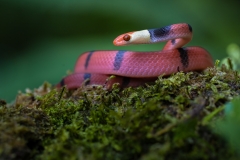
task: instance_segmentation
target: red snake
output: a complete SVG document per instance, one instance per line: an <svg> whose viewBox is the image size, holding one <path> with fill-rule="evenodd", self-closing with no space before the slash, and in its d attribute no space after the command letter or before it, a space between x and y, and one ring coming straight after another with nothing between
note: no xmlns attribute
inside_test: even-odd
<svg viewBox="0 0 240 160"><path fill-rule="evenodd" d="M163 50L159 51L142 52L118 50L104 51L92 51L83 53L78 59L75 66L74 73L65 77L56 87L66 86L69 89L78 88L84 84L89 85L104 85L110 89L113 83L119 83L121 87L138 86L150 81L152 81L161 75L169 75L181 71L185 72L192 71L203 70L209 67L213 67L213 61L209 53L204 49L200 47L190 47L180 48L192 39L192 27L188 24L182 23L180 24L174 24L161 28L144 30L131 32L120 35L113 41L114 45L119 46L133 44L141 44L162 42L167 41L166 45L164 46ZM116 75L108 80L107 80L111 75Z"/></svg>

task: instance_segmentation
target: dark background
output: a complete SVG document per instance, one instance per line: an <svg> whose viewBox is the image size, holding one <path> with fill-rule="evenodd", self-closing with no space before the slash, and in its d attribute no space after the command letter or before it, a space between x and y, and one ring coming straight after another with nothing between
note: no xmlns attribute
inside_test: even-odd
<svg viewBox="0 0 240 160"><path fill-rule="evenodd" d="M38 87L45 81L55 84L66 74L67 70L72 70L78 56L85 51L94 50L116 50L121 49L141 51L148 50L160 50L164 44L143 45L120 47L113 46L112 41L117 35L130 31L162 27L171 24L184 22L189 23L193 27L194 35L193 40L188 45L201 46L207 49L212 55L214 59L221 59L227 56L226 51L227 46L232 43L240 44L240 37L239 33L240 25L240 15L239 11L240 1L224 1L214 0L210 1L198 0L191 1L187 0L164 1L162 0L112 0L108 2L96 0L43 0L39 1L35 0L0 0L0 77L0 98L11 102L15 97L18 91L23 91L27 88L33 89Z"/></svg>

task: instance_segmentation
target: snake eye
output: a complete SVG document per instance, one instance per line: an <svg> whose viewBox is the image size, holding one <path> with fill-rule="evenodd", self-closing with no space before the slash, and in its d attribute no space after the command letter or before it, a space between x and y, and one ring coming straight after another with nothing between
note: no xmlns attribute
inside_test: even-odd
<svg viewBox="0 0 240 160"><path fill-rule="evenodd" d="M130 40L131 36L128 34L127 34L123 36L123 40L128 41Z"/></svg>

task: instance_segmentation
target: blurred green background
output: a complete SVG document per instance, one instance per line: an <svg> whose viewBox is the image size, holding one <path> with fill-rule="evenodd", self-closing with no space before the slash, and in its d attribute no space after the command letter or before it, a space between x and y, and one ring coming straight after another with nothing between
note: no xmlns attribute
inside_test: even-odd
<svg viewBox="0 0 240 160"><path fill-rule="evenodd" d="M164 44L143 45L120 47L113 46L112 41L117 35L130 31L162 27L171 24L185 22L191 24L193 28L194 34L193 40L187 45L195 45L204 47L211 53L214 59L223 59L226 55L226 48L231 43L235 43L240 44L239 36L240 23L239 19L240 15L239 11L240 1L225 1L213 0L209 1L199 0L175 0L171 1L155 0L123 0L119 1L79 0L22 0L0 0L0 16L1 20L0 31L0 98L11 102L15 97L18 91L23 91L27 88L33 89L39 87L45 80L55 85L65 75L67 70L72 70L78 56L85 51L94 50L116 50L121 49L141 51L152 50L160 50Z"/></svg>

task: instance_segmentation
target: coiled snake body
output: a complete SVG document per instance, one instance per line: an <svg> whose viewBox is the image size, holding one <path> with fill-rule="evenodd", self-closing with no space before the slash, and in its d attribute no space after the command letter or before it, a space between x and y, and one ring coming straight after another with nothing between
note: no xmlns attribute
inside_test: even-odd
<svg viewBox="0 0 240 160"><path fill-rule="evenodd" d="M167 42L162 51L139 52L119 50L105 51L94 51L83 53L78 59L75 66L74 73L65 77L57 86L58 87L65 86L70 89L80 87L85 82L89 85L106 85L107 88L111 88L113 83L119 83L121 87L138 86L157 78L159 75L169 75L181 71L187 72L190 71L202 70L213 66L213 61L209 53L204 49L200 47L191 47L181 48L192 39L192 29L190 25L185 23L180 24L175 24L160 28L137 31L126 33L119 36L113 41L114 45L120 46L124 45L154 43L166 41ZM106 80L111 75L115 75L115 78L113 78L107 82Z"/></svg>

